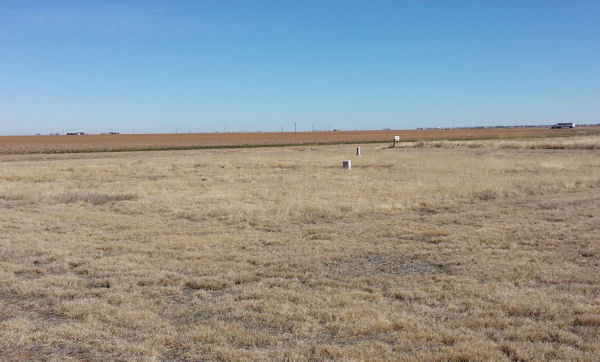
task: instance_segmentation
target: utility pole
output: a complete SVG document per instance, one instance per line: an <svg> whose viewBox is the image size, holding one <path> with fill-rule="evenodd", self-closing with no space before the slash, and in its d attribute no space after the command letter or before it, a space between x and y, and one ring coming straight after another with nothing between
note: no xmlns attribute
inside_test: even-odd
<svg viewBox="0 0 600 362"><path fill-rule="evenodd" d="M298 131L297 130L296 126L296 122L294 122L294 132Z"/></svg>

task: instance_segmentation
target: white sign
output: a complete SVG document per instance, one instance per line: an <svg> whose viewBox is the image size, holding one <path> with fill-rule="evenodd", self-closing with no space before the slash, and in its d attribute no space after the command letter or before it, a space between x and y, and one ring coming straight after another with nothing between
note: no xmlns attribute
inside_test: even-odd
<svg viewBox="0 0 600 362"><path fill-rule="evenodd" d="M395 142L399 142L400 138L399 136L395 136L394 139Z"/></svg>

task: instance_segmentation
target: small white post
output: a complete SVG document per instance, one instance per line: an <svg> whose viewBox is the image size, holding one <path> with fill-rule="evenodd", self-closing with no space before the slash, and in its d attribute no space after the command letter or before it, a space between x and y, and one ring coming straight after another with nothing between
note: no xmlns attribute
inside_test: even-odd
<svg viewBox="0 0 600 362"><path fill-rule="evenodd" d="M361 154L360 146L358 147L357 147L356 151L356 155L358 156L362 155Z"/></svg>
<svg viewBox="0 0 600 362"><path fill-rule="evenodd" d="M346 169L350 170L351 168L351 160L344 160L343 163L343 168Z"/></svg>

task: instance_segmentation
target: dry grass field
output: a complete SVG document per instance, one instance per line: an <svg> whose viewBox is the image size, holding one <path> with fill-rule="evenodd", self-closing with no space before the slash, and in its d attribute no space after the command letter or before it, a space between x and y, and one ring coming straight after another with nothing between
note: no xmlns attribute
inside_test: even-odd
<svg viewBox="0 0 600 362"><path fill-rule="evenodd" d="M539 137L592 136L600 135L600 125L570 129L530 128L443 129L417 130L355 131L317 132L235 133L145 134L101 135L68 136L64 135L42 136L0 136L0 153L47 153L89 151L157 150L164 149L188 149L212 147L227 147L272 145L302 145L359 142L391 142L397 135L403 141L428 140L477 139L509 139Z"/></svg>
<svg viewBox="0 0 600 362"><path fill-rule="evenodd" d="M362 157L356 157L354 145L174 151L36 155L0 155L0 360L96 360L119 359L194 360L508 360L598 360L600 348L600 135L562 139L430 142L407 143L393 149L381 144L362 145ZM341 161L352 159L352 170L342 170Z"/></svg>

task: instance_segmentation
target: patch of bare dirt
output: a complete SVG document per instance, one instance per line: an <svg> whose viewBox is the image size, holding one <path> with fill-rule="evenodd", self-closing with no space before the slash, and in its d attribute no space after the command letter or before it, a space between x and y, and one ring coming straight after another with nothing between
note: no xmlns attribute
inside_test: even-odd
<svg viewBox="0 0 600 362"><path fill-rule="evenodd" d="M337 278L342 277L354 278L371 276L379 274L396 275L408 275L419 274L442 273L446 271L443 266L415 257L403 255L377 254L366 254L368 255L352 256L347 258L335 260L327 264L325 269L327 274Z"/></svg>

